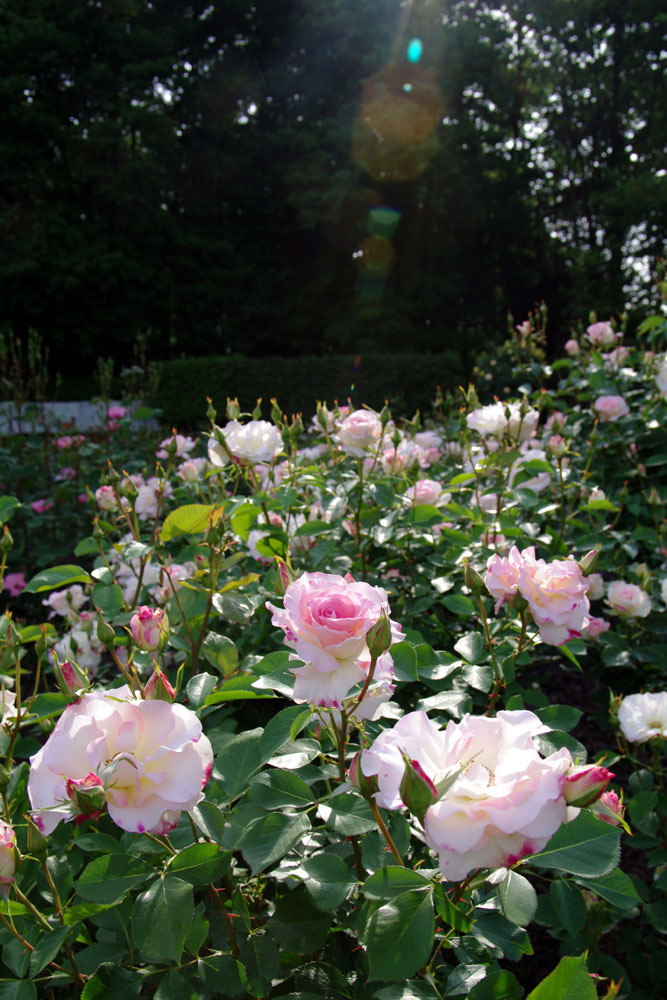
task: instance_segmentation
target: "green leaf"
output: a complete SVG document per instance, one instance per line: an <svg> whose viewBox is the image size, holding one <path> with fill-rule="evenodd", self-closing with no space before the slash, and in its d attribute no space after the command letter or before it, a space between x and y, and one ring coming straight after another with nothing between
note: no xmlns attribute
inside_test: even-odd
<svg viewBox="0 0 667 1000"><path fill-rule="evenodd" d="M248 982L247 990L254 996L259 997L269 996L271 990L271 983L274 978L278 977L280 969L280 956L278 947L275 941L266 934L249 934L244 936L240 949L239 957L243 964Z"/></svg>
<svg viewBox="0 0 667 1000"><path fill-rule="evenodd" d="M260 512L260 508L251 503L244 503L233 513L230 519L232 530L237 534L246 542L249 534Z"/></svg>
<svg viewBox="0 0 667 1000"><path fill-rule="evenodd" d="M203 801L191 810L191 815L195 823L203 833L217 844L222 845L224 842L225 818L223 814L219 808L211 802Z"/></svg>
<svg viewBox="0 0 667 1000"><path fill-rule="evenodd" d="M14 510L22 506L20 502L16 497L6 495L0 497L0 525L4 525L11 517Z"/></svg>
<svg viewBox="0 0 667 1000"><path fill-rule="evenodd" d="M172 969L167 972L160 982L154 996L154 1000L198 1000L199 994L189 982L181 975L177 971Z"/></svg>
<svg viewBox="0 0 667 1000"><path fill-rule="evenodd" d="M233 677L221 683L218 689L209 695L205 701L206 706L228 701L243 700L254 700L272 698L272 694L264 694L255 689L255 681L251 675Z"/></svg>
<svg viewBox="0 0 667 1000"><path fill-rule="evenodd" d="M391 647L390 652L394 666L394 672L395 676L398 681L418 681L417 659L415 647L410 643L404 641L395 644Z"/></svg>
<svg viewBox="0 0 667 1000"><path fill-rule="evenodd" d="M267 923L267 931L286 949L297 954L309 954L319 949L325 942L332 920L331 914L325 915L314 904L304 888L300 888L277 900L274 914Z"/></svg>
<svg viewBox="0 0 667 1000"><path fill-rule="evenodd" d="M66 564L40 571L32 577L25 588L23 593L39 593L48 591L58 588L63 588L75 583L90 583L92 578L85 570L78 566L70 564Z"/></svg>
<svg viewBox="0 0 667 1000"><path fill-rule="evenodd" d="M587 915L586 905L581 890L567 879L558 879L552 883L549 894L549 898L555 915L562 926L571 934L575 934L580 931L586 921Z"/></svg>
<svg viewBox="0 0 667 1000"><path fill-rule="evenodd" d="M30 980L21 979L23 980L12 980L6 981L0 984L0 1000L37 1000L37 992L35 984Z"/></svg>
<svg viewBox="0 0 667 1000"><path fill-rule="evenodd" d="M31 977L37 976L50 962L54 960L71 930L69 926L59 927L46 934L41 934L33 951L30 956L30 973Z"/></svg>
<svg viewBox="0 0 667 1000"><path fill-rule="evenodd" d="M405 892L421 890L425 891L430 889L431 882L419 873L409 868L391 865L382 868L365 881L362 887L363 894L372 899L392 899Z"/></svg>
<svg viewBox="0 0 667 1000"><path fill-rule="evenodd" d="M344 793L329 798L326 802L322 802L318 809L318 813L327 825L331 829L343 837L359 835L375 829L377 824L369 805L358 793Z"/></svg>
<svg viewBox="0 0 667 1000"><path fill-rule="evenodd" d="M238 653L234 642L225 636L211 632L209 632L202 646L202 650L206 659L223 677L228 678L237 670L239 660Z"/></svg>
<svg viewBox="0 0 667 1000"><path fill-rule="evenodd" d="M242 964L230 955L214 954L198 959L197 966L199 975L213 995L238 996L244 993L247 987L245 972Z"/></svg>
<svg viewBox="0 0 667 1000"><path fill-rule="evenodd" d="M126 892L144 882L149 876L154 874L154 869L139 859L123 854L102 855L88 864L80 876L76 885L77 892L82 898L91 902L111 904L119 902Z"/></svg>
<svg viewBox="0 0 667 1000"><path fill-rule="evenodd" d="M630 877L624 872L617 868L605 876L595 879L581 879L582 884L591 890L597 895L621 909L630 909L641 902L640 898Z"/></svg>
<svg viewBox="0 0 667 1000"><path fill-rule="evenodd" d="M266 725L260 741L260 753L263 760L269 760L285 744L293 740L298 733L292 733L295 721L303 719L305 713L310 718L310 710L301 705L293 705L279 711Z"/></svg>
<svg viewBox="0 0 667 1000"><path fill-rule="evenodd" d="M196 675L189 680L186 687L186 691L187 697L194 709L200 708L203 704L208 696L214 689L218 681L217 677L204 671Z"/></svg>
<svg viewBox="0 0 667 1000"><path fill-rule="evenodd" d="M606 875L617 866L620 855L620 830L597 818L587 811L582 811L575 820L560 827L543 850L524 860L535 868L552 868L580 876L595 877Z"/></svg>
<svg viewBox="0 0 667 1000"><path fill-rule="evenodd" d="M341 858L332 854L319 854L304 861L296 873L305 878L305 885L316 906L323 911L333 911L344 901L352 887L356 884L356 880L346 862Z"/></svg>
<svg viewBox="0 0 667 1000"><path fill-rule="evenodd" d="M472 914L467 912L467 908L463 909L455 905L446 894L442 884L437 884L435 888L434 899L436 908L438 913L448 926L460 932L469 933L472 928L474 922L474 918Z"/></svg>
<svg viewBox="0 0 667 1000"><path fill-rule="evenodd" d="M98 583L93 586L91 597L91 601L94 607L99 610L107 620L111 620L118 614L123 611L125 606L123 593L119 585L114 583L107 585L102 583Z"/></svg>
<svg viewBox="0 0 667 1000"><path fill-rule="evenodd" d="M81 1000L134 1000L138 997L144 982L144 977L138 973L126 969L115 963L103 963L95 974L86 984L81 995Z"/></svg>
<svg viewBox="0 0 667 1000"><path fill-rule="evenodd" d="M537 709L535 714L537 714L541 721L551 729L568 732L576 726L584 712L580 710L567 705L550 705L544 708Z"/></svg>
<svg viewBox="0 0 667 1000"><path fill-rule="evenodd" d="M197 843L185 848L170 860L168 867L168 872L177 876L194 886L204 885L218 881L230 867L233 852L227 850L221 851L217 844Z"/></svg>
<svg viewBox="0 0 667 1000"><path fill-rule="evenodd" d="M264 762L260 750L260 743L263 733L263 729L254 729L239 734L228 741L218 753L214 770L214 775L221 785L225 793L230 799L239 795L246 789L249 779L257 772Z"/></svg>
<svg viewBox="0 0 667 1000"><path fill-rule="evenodd" d="M188 504L171 511L165 520L160 532L160 539L164 542L181 535L197 534L205 532L211 524L215 523L222 515L223 507L214 505L194 504Z"/></svg>
<svg viewBox="0 0 667 1000"><path fill-rule="evenodd" d="M524 995L524 989L512 972L504 970L489 974L471 989L469 996L470 1000L520 1000Z"/></svg>
<svg viewBox="0 0 667 1000"><path fill-rule="evenodd" d="M503 915L511 922L521 927L526 927L534 917L537 906L537 895L534 888L526 878L514 871L508 871L506 877L498 887L498 895Z"/></svg>
<svg viewBox="0 0 667 1000"><path fill-rule="evenodd" d="M302 807L314 803L314 797L308 785L298 776L287 770L276 769L262 772L251 780L250 789L251 799L268 810L289 807Z"/></svg>
<svg viewBox="0 0 667 1000"><path fill-rule="evenodd" d="M441 603L453 614L460 617L469 617L475 613L475 606L471 599L461 594L448 594L441 598Z"/></svg>
<svg viewBox="0 0 667 1000"><path fill-rule="evenodd" d="M32 625L23 627L19 631L19 638L22 643L34 642L40 639L44 635L51 637L56 634L55 628L51 623L46 623L41 625Z"/></svg>
<svg viewBox="0 0 667 1000"><path fill-rule="evenodd" d="M306 522L298 527L294 533L295 537L305 537L325 534L332 531L334 526L327 522L315 519Z"/></svg>
<svg viewBox="0 0 667 1000"><path fill-rule="evenodd" d="M300 841L311 827L308 817L302 813L292 816L280 814L274 812L258 818L251 823L243 837L240 848L253 873L257 874L278 860Z"/></svg>
<svg viewBox="0 0 667 1000"><path fill-rule="evenodd" d="M508 920L499 912L479 909L475 911L475 922L472 929L472 933L485 947L490 949L492 953L500 957L504 956L511 961L518 961L523 954L532 954L533 950L528 935L524 930Z"/></svg>
<svg viewBox="0 0 667 1000"><path fill-rule="evenodd" d="M597 990L588 973L584 954L577 957L566 957L561 960L555 970L540 983L528 996L525 1000L597 1000Z"/></svg>
<svg viewBox="0 0 667 1000"><path fill-rule="evenodd" d="M463 636L454 646L454 650L469 663L473 664L477 664L483 655L484 647L484 638L480 632L470 632Z"/></svg>
<svg viewBox="0 0 667 1000"><path fill-rule="evenodd" d="M363 937L369 961L369 980L402 980L410 977L424 965L430 956L433 944L435 924L432 898L430 892L404 892L376 909L371 915L366 926Z"/></svg>
<svg viewBox="0 0 667 1000"><path fill-rule="evenodd" d="M187 881L168 874L155 880L146 891L138 896L132 911L132 938L148 962L179 962L188 930L193 917L194 911L192 885Z"/></svg>
<svg viewBox="0 0 667 1000"><path fill-rule="evenodd" d="M405 983L398 983L383 988L373 993L373 1000L438 1000L440 994L435 991L432 987L424 982L417 980L411 980Z"/></svg>

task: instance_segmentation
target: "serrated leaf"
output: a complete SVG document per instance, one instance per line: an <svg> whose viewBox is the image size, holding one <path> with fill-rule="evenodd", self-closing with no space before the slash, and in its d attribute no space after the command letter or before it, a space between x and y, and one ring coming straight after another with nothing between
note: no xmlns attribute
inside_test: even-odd
<svg viewBox="0 0 667 1000"><path fill-rule="evenodd" d="M285 949L300 954L311 954L323 945L330 927L332 919L330 914L326 915L316 908L305 889L301 888L278 900L274 913L267 924L267 930Z"/></svg>
<svg viewBox="0 0 667 1000"><path fill-rule="evenodd" d="M292 705L282 710L270 719L265 728L260 741L260 753L264 761L269 760L285 744L293 740L298 733L291 734L296 721L303 719L305 713L310 718L310 709L304 709L304 705Z"/></svg>
<svg viewBox="0 0 667 1000"><path fill-rule="evenodd" d="M549 898L555 915L562 926L567 929L570 934L576 934L583 926L587 917L587 908L581 890L569 880L559 879L552 883L549 893Z"/></svg>
<svg viewBox="0 0 667 1000"><path fill-rule="evenodd" d="M37 1000L37 993L35 984L30 980L23 979L21 980L11 980L0 983L0 1000Z"/></svg>
<svg viewBox="0 0 667 1000"><path fill-rule="evenodd" d="M214 689L218 681L217 677L204 671L196 675L189 680L186 687L186 691L187 697L194 709L200 708L208 696Z"/></svg>
<svg viewBox="0 0 667 1000"><path fill-rule="evenodd" d="M362 887L364 895L372 899L392 899L405 892L412 891L426 891L430 889L431 885L430 881L421 874L406 867L387 865L366 880Z"/></svg>
<svg viewBox="0 0 667 1000"><path fill-rule="evenodd" d="M437 884L435 888L434 897L434 901L438 913L448 926L460 932L467 933L471 930L474 922L474 916L455 904L449 899L444 890L442 884Z"/></svg>
<svg viewBox="0 0 667 1000"><path fill-rule="evenodd" d="M186 881L194 886L204 885L218 881L230 867L232 856L232 852L228 850L221 851L216 844L198 843L187 847L171 858L168 867L168 872Z"/></svg>
<svg viewBox="0 0 667 1000"><path fill-rule="evenodd" d="M260 743L263 733L262 729L255 729L244 732L233 737L224 745L217 755L214 771L214 775L220 783L226 795L230 798L236 797L245 790L252 775L258 771L264 761L260 749Z"/></svg>
<svg viewBox="0 0 667 1000"><path fill-rule="evenodd" d="M632 881L626 873L617 868L608 874L599 878L580 879L581 883L591 890L597 895L621 909L630 909L642 902Z"/></svg>
<svg viewBox="0 0 667 1000"><path fill-rule="evenodd" d="M371 915L365 928L363 938L369 962L369 980L403 980L409 978L425 964L429 957L433 946L435 925L432 899L430 892L404 892L376 909Z"/></svg>
<svg viewBox="0 0 667 1000"><path fill-rule="evenodd" d="M482 657L484 649L484 638L480 632L470 632L463 636L454 646L454 651L470 664L477 664Z"/></svg>
<svg viewBox="0 0 667 1000"><path fill-rule="evenodd" d="M199 994L187 980L175 970L169 970L160 982L154 995L154 1000L198 1000Z"/></svg>
<svg viewBox="0 0 667 1000"><path fill-rule="evenodd" d="M360 795L352 793L344 793L332 797L318 806L318 813L329 828L344 837L360 835L376 828L377 824L369 805Z"/></svg>
<svg viewBox="0 0 667 1000"><path fill-rule="evenodd" d="M223 677L228 678L237 670L239 659L238 652L233 641L225 636L215 633L209 632L202 646L202 651L209 664L219 671Z"/></svg>
<svg viewBox="0 0 667 1000"><path fill-rule="evenodd" d="M528 996L525 1000L596 1000L598 993L587 969L585 955L583 954L577 957L566 957L561 960L555 970L540 983Z"/></svg>
<svg viewBox="0 0 667 1000"><path fill-rule="evenodd" d="M76 891L83 899L93 902L111 904L119 902L128 890L138 886L154 873L154 869L139 859L123 854L113 854L100 856L88 864L81 874L76 884Z"/></svg>
<svg viewBox="0 0 667 1000"><path fill-rule="evenodd" d="M467 596L460 594L447 594L441 599L441 603L453 614L462 617L471 617L475 612L475 606L471 600Z"/></svg>
<svg viewBox="0 0 667 1000"><path fill-rule="evenodd" d="M394 667L394 675L398 681L417 681L418 677L416 652L414 646L410 643L403 641L393 645L389 651L393 661Z"/></svg>
<svg viewBox="0 0 667 1000"><path fill-rule="evenodd" d="M22 506L19 500L13 496L5 495L0 497L0 525L4 525L11 517L14 510Z"/></svg>
<svg viewBox="0 0 667 1000"><path fill-rule="evenodd" d="M533 919L537 906L537 895L531 883L523 876L513 871L508 871L506 877L498 887L498 897L500 902L502 914L511 922L525 928Z"/></svg>
<svg viewBox="0 0 667 1000"><path fill-rule="evenodd" d="M543 850L524 860L535 868L553 868L575 875L589 877L599 877L609 873L617 866L620 855L620 831L611 825L594 817L590 812L582 811L576 819L560 827Z"/></svg>
<svg viewBox="0 0 667 1000"><path fill-rule="evenodd" d="M24 589L23 593L39 593L69 586L75 583L89 583L93 580L86 571L77 565L65 564L40 571L32 577Z"/></svg>
<svg viewBox="0 0 667 1000"><path fill-rule="evenodd" d="M203 801L191 810L191 815L195 823L204 834L221 846L224 842L225 817L219 808L211 802Z"/></svg>
<svg viewBox="0 0 667 1000"><path fill-rule="evenodd" d="M258 818L251 823L244 836L241 845L241 850L255 875L278 860L300 841L310 828L310 822L307 815L300 813L294 816L285 815L274 812Z"/></svg>
<svg viewBox="0 0 667 1000"><path fill-rule="evenodd" d="M551 729L568 732L576 726L584 712L573 707L566 705L550 705L544 708L537 709L535 714L537 714L541 721Z"/></svg>
<svg viewBox="0 0 667 1000"><path fill-rule="evenodd" d="M347 863L340 857L330 854L319 854L304 861L295 874L305 875L305 885L316 906L325 912L334 910L341 904L357 881L354 877Z"/></svg>
<svg viewBox="0 0 667 1000"><path fill-rule="evenodd" d="M72 927L64 926L55 929L48 933L42 933L39 938L35 947L30 956L30 973L31 977L36 977L51 961L55 959L70 931Z"/></svg>
<svg viewBox="0 0 667 1000"><path fill-rule="evenodd" d="M138 896L133 907L131 924L133 940L148 962L180 962L185 940L194 912L192 885L183 879L167 874L156 879L147 890Z"/></svg>
<svg viewBox="0 0 667 1000"><path fill-rule="evenodd" d="M196 504L189 504L180 507L170 512L164 522L160 532L160 538L163 542L182 535L197 534L205 532L211 524L216 523L222 515L223 506Z"/></svg>
<svg viewBox="0 0 667 1000"><path fill-rule="evenodd" d="M134 1000L138 997L144 981L144 977L138 973L121 967L116 963L103 963L92 977L86 984L81 995L81 1000Z"/></svg>
<svg viewBox="0 0 667 1000"><path fill-rule="evenodd" d="M250 793L252 800L269 810L290 807L303 807L314 803L314 797L308 785L299 777L288 770L273 769L268 771L263 771L252 779L250 785Z"/></svg>

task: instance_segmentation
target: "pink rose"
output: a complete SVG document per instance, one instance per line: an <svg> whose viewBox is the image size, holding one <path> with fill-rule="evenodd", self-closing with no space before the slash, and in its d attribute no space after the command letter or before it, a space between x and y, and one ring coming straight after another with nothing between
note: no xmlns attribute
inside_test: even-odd
<svg viewBox="0 0 667 1000"><path fill-rule="evenodd" d="M610 623L599 617L590 616L588 622L583 631L583 635L587 638L594 640L596 639L610 628Z"/></svg>
<svg viewBox="0 0 667 1000"><path fill-rule="evenodd" d="M643 589L636 585L617 580L609 584L607 597L610 605L619 615L627 617L647 617L652 608L650 597Z"/></svg>
<svg viewBox="0 0 667 1000"><path fill-rule="evenodd" d="M26 587L27 583L23 572L18 572L14 573L10 573L5 575L2 589L6 590L10 596L16 596Z"/></svg>
<svg viewBox="0 0 667 1000"><path fill-rule="evenodd" d="M556 560L546 564L543 560L525 559L525 553L519 572L519 591L528 603L530 612L539 629L542 642L560 647L572 637L580 637L588 622L589 604L587 595L588 585L579 566L574 559Z"/></svg>
<svg viewBox="0 0 667 1000"><path fill-rule="evenodd" d="M366 637L369 631L379 620L383 612L388 616L390 611L386 592L381 588L338 575L322 573L305 573L285 589L283 610L266 603L272 614L272 624L283 629L285 633L284 642L295 651L292 658L304 661L305 666L292 668L296 681L294 696L296 701L307 701L327 707L338 707L352 687L365 677L370 661ZM400 626L390 621L392 642L400 639Z"/></svg>
<svg viewBox="0 0 667 1000"><path fill-rule="evenodd" d="M155 609L147 606L141 606L131 618L130 623L130 628L134 641L139 648L146 651L156 651L162 648L167 640L169 632L169 623L168 618L164 610L159 608Z"/></svg>
<svg viewBox="0 0 667 1000"><path fill-rule="evenodd" d="M193 450L196 444L195 439L178 434L162 440L159 448L156 452L156 457L164 460L168 459L170 453L173 448L173 454L177 457L185 457Z"/></svg>
<svg viewBox="0 0 667 1000"><path fill-rule="evenodd" d="M495 554L487 560L487 571L484 582L486 587L496 600L495 613L497 614L503 603L511 601L518 590L520 569L526 559L530 559L534 564L534 547L531 547L523 554L513 545L508 557L501 557Z"/></svg>
<svg viewBox="0 0 667 1000"><path fill-rule="evenodd" d="M127 408L119 404L117 405L113 405L109 407L107 415L108 419L114 421L118 421L124 418L129 412Z"/></svg>
<svg viewBox="0 0 667 1000"><path fill-rule="evenodd" d="M572 357L577 356L580 352L580 348L579 344L577 340L573 338L566 340L564 345L564 349L567 354Z"/></svg>
<svg viewBox="0 0 667 1000"><path fill-rule="evenodd" d="M630 409L623 397L616 395L604 395L597 398L594 403L593 407L601 422L613 422L630 413Z"/></svg>
<svg viewBox="0 0 667 1000"><path fill-rule="evenodd" d="M609 322L597 322L587 327L586 336L590 343L595 347L610 347L617 341L617 335Z"/></svg>
<svg viewBox="0 0 667 1000"><path fill-rule="evenodd" d="M425 479L419 479L414 485L409 488L406 494L406 500L412 506L417 506L425 504L432 505L436 505L441 501L448 502L452 495L447 494L443 494L443 489L441 483L433 480Z"/></svg>
<svg viewBox="0 0 667 1000"><path fill-rule="evenodd" d="M30 505L34 511L38 514L44 513L53 507L53 501L48 499L43 498L32 502Z"/></svg>
<svg viewBox="0 0 667 1000"><path fill-rule="evenodd" d="M209 776L213 759L211 746L195 713L181 705L158 700L143 701L124 687L106 692L88 693L66 708L42 749L31 758L28 792L36 823L45 834L51 833L61 820L70 820L81 814L67 791L91 787L98 782L102 785L110 818L125 831L163 833L177 822L181 811L192 809L202 798L202 789Z"/></svg>
<svg viewBox="0 0 667 1000"><path fill-rule="evenodd" d="M109 512L118 508L118 500L112 486L108 485L102 485L95 492L95 498L100 509Z"/></svg>
<svg viewBox="0 0 667 1000"><path fill-rule="evenodd" d="M340 423L337 433L338 442L346 454L360 458L365 457L367 450L377 445L382 435L382 424L378 415L370 410L361 409L352 412Z"/></svg>
<svg viewBox="0 0 667 1000"><path fill-rule="evenodd" d="M563 789L563 795L568 804L577 807L585 807L594 803L603 793L614 774L607 769L600 765L584 765L571 768L566 774Z"/></svg>
<svg viewBox="0 0 667 1000"><path fill-rule="evenodd" d="M405 771L404 754L434 787L437 800L426 809L423 822L426 844L438 852L441 871L448 881L460 881L476 868L498 868L512 865L521 858L541 850L556 831L568 818L567 805L562 793L564 777L573 762L569 751L563 748L545 759L540 756L534 737L548 730L530 711L502 711L494 718L466 716L458 723L451 721L443 732L422 712L410 713L378 737L369 750L361 753L360 767L364 777L376 776L379 791L374 795L379 805L392 809L401 807L401 784Z"/></svg>
<svg viewBox="0 0 667 1000"><path fill-rule="evenodd" d="M598 801L595 803L592 810L597 817L610 824L616 826L620 825L625 811L621 801L616 792L612 790L608 790L602 794Z"/></svg>

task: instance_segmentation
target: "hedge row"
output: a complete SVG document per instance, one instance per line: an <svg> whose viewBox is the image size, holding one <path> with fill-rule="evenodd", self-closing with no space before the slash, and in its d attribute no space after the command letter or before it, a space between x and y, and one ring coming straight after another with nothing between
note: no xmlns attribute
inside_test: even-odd
<svg viewBox="0 0 667 1000"><path fill-rule="evenodd" d="M264 416L268 416L270 398L276 397L283 411L289 415L300 412L309 417L314 412L318 398L331 405L335 399L342 405L350 398L355 406L366 404L379 409L387 399L395 416L412 416L417 408L426 413L439 385L443 391L455 388L465 380L461 357L454 350L435 355L413 354L368 354L360 355L245 358L236 354L225 357L187 358L160 363L161 378L156 402L167 420L181 427L200 424L206 412L208 395L223 420L227 397L238 397L242 410L253 410L258 397L262 397Z"/></svg>

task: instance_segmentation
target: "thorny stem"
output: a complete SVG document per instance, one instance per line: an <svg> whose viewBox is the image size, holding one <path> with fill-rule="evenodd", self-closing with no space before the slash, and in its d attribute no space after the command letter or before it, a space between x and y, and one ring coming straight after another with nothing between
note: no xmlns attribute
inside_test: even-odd
<svg viewBox="0 0 667 1000"><path fill-rule="evenodd" d="M374 799L370 799L370 804L374 817L391 852L397 862L401 867L405 866L400 854L379 811L377 804Z"/></svg>

